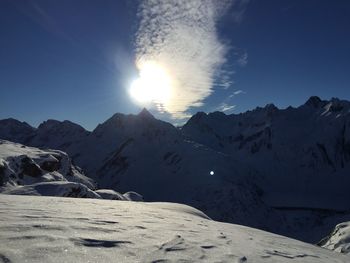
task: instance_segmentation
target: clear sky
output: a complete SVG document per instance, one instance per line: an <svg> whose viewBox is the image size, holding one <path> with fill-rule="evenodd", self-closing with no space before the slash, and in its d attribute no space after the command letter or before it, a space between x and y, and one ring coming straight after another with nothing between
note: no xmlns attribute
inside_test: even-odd
<svg viewBox="0 0 350 263"><path fill-rule="evenodd" d="M250 0L228 1L196 0L191 1L149 0L134 1L120 0L80 0L35 0L0 0L0 118L13 117L36 126L45 119L71 120L90 130L117 112L128 113L137 113L144 105L130 96L130 87L135 79L142 79L137 87L146 90L142 96L153 94L161 101L151 110L159 117L174 123L183 121L187 115L200 111L211 112L219 109L229 113L240 112L270 103L282 107L301 105L311 94L326 99L337 97L350 100L350 0ZM164 69L173 83L173 92L169 98L159 90L145 89L147 80L148 68L153 75L162 75ZM162 69L152 67L151 60L162 66ZM166 78L155 83L168 83Z"/></svg>

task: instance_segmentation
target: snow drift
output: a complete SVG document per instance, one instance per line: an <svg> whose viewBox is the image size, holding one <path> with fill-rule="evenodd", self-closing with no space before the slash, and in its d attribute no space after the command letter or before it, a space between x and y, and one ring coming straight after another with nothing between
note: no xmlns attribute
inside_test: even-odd
<svg viewBox="0 0 350 263"><path fill-rule="evenodd" d="M191 207L177 204L165 203L151 203L125 202L109 200L47 197L31 197L0 195L0 209L2 214L0 218L0 260L7 262L128 262L252 262L258 263L263 262L344 263L349 262L349 257L329 250L288 238L251 228L209 220L205 214Z"/></svg>

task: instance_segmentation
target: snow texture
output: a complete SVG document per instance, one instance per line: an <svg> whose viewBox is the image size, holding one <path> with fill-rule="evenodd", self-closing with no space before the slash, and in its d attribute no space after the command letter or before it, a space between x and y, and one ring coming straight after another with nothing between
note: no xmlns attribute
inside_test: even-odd
<svg viewBox="0 0 350 263"><path fill-rule="evenodd" d="M109 189L99 189L94 192L96 193L102 197L103 199L114 200L126 200L126 198L121 194L113 190Z"/></svg>
<svg viewBox="0 0 350 263"><path fill-rule="evenodd" d="M350 222L343 222L345 223L338 224L330 234L322 240L317 244L325 248L336 251L341 253L348 254L350 253Z"/></svg>
<svg viewBox="0 0 350 263"><path fill-rule="evenodd" d="M59 181L54 182L44 182L27 185L24 186L10 187L2 191L3 194L24 195L49 196L68 197L91 198L95 198L99 199L101 196L84 185L79 183Z"/></svg>
<svg viewBox="0 0 350 263"><path fill-rule="evenodd" d="M0 181L2 188L10 187L14 187L18 185L25 185L43 182L50 182L59 181L79 183L85 185L89 188L94 189L95 186L92 180L84 175L81 169L73 165L72 164L71 160L67 154L58 150L41 150L37 148L29 147L16 143L8 142L10 141L0 140Z"/></svg>
<svg viewBox="0 0 350 263"><path fill-rule="evenodd" d="M41 150L37 148L24 146L24 145L3 140L0 140L0 193L20 195L59 196L63 197L98 198L131 201L129 200L142 201L142 196L134 192L128 192L123 195L110 189L101 189L94 191L96 187L92 180L84 175L81 169L73 165L68 155L62 151L54 150Z"/></svg>
<svg viewBox="0 0 350 263"><path fill-rule="evenodd" d="M203 213L188 206L169 203L146 203L109 200L28 196L20 196L0 195L0 209L1 213L0 222L0 261L5 262L147 262L234 262L238 263L251 262L274 262L285 263L289 262L318 263L345 263L350 261L348 256L295 240L263 231L238 225L217 222L211 220Z"/></svg>

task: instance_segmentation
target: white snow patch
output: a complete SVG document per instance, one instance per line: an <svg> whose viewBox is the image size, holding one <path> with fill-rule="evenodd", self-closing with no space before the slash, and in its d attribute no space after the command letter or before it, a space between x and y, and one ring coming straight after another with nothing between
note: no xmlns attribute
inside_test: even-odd
<svg viewBox="0 0 350 263"><path fill-rule="evenodd" d="M331 234L319 242L319 245L325 248L336 251L341 253L348 254L350 253L350 222L343 222L345 223L338 224L334 229Z"/></svg>
<svg viewBox="0 0 350 263"><path fill-rule="evenodd" d="M198 210L177 204L133 202L127 202L91 199L0 195L0 209L1 213L0 222L0 258L5 262L143 262L276 262L283 263L287 262L320 263L339 262L344 263L349 262L349 257L329 250L278 235L255 229L232 224L222 223L206 219L198 215Z"/></svg>

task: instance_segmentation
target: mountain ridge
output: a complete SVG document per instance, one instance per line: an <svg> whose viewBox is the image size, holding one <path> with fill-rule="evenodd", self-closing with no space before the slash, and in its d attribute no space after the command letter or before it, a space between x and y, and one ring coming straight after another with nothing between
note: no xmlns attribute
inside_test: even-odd
<svg viewBox="0 0 350 263"><path fill-rule="evenodd" d="M207 115L216 113L220 113L227 116L236 115L246 114L246 113L271 107L279 110L296 109L303 106L323 105L324 107L328 103L345 103L347 107L350 107L350 101L337 98L338 97L333 97L329 100L325 99L321 99L320 97L316 96L310 96L304 103L296 107L290 106L283 108L279 108L272 103L268 103L264 106L257 106L256 108L237 113L226 114L225 112L220 111L216 111L205 113L207 112L200 111L192 115L192 117L198 114L203 114ZM0 125L4 125L1 122L7 121L8 122L16 122L24 124L35 130L39 128L39 126L43 124L48 121L53 121L59 123L64 123L68 122L76 125L82 128L87 132L91 132L96 129L99 124L92 130L88 130L78 123L67 120L62 120L62 121L54 119L49 119L40 123L36 127L27 123L28 122L18 120L12 117L0 119ZM148 112L145 114L155 118L150 112L147 108L143 108L138 114L133 114L115 113L112 117L115 115L132 116L142 115L143 110L144 111Z"/></svg>
<svg viewBox="0 0 350 263"><path fill-rule="evenodd" d="M181 129L175 128L172 124L156 119L145 109L139 115L117 113L88 133L74 132L65 138L59 128L57 134L44 132L37 136L25 138L29 146L60 149L67 152L80 167L103 188L110 188L120 192L134 190L144 196L147 201L168 201L186 203L204 211L212 218L222 221L244 224L285 234L302 239L307 239L301 234L305 229L319 227L318 220L324 211L348 211L350 195L348 190L350 167L350 102L334 98L326 102L316 97L311 97L302 105L296 108L290 107L281 110L272 104L243 113L226 115L220 112L207 113L201 112L194 115ZM294 211L288 224L289 230L281 230L278 226L290 216L290 210ZM0 135L6 132L0 122ZM310 214L301 211L318 211ZM333 218L333 212L326 218ZM322 230L324 234L330 230ZM315 242L317 237L311 237Z"/></svg>

